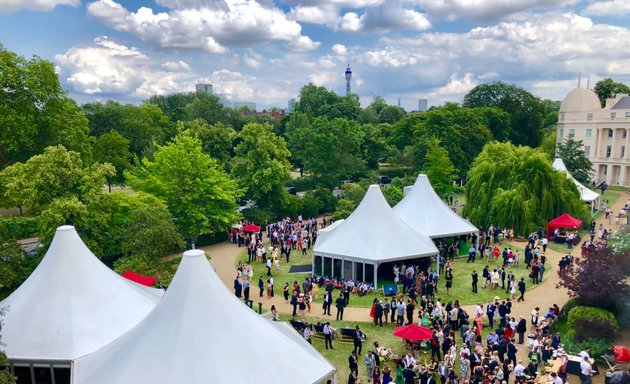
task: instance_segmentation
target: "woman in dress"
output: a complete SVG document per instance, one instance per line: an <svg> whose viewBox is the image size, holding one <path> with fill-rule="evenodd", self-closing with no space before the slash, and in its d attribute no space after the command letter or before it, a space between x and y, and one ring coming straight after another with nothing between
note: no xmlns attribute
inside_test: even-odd
<svg viewBox="0 0 630 384"><path fill-rule="evenodd" d="M468 378L468 376L470 365L470 361L468 358L468 354L465 353L460 355L460 368L461 376L462 380Z"/></svg>
<svg viewBox="0 0 630 384"><path fill-rule="evenodd" d="M392 374L389 365L385 364L382 370L382 384L388 384L392 382Z"/></svg>
<svg viewBox="0 0 630 384"><path fill-rule="evenodd" d="M515 279L511 279L513 280L510 280L510 298L512 301L515 297L516 287L516 283Z"/></svg>
<svg viewBox="0 0 630 384"><path fill-rule="evenodd" d="M372 374L373 383L376 384L381 384L381 372L379 367L378 366L374 368Z"/></svg>

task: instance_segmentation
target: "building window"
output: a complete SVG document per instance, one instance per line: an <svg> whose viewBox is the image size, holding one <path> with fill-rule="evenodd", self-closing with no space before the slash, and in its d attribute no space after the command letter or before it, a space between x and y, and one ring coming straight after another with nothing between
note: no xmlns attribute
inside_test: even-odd
<svg viewBox="0 0 630 384"><path fill-rule="evenodd" d="M630 112L625 112L625 118L630 118Z"/></svg>
<svg viewBox="0 0 630 384"><path fill-rule="evenodd" d="M574 138L575 136L575 129L569 129L568 137L570 138Z"/></svg>
<svg viewBox="0 0 630 384"><path fill-rule="evenodd" d="M591 138L592 136L592 129L586 129L585 136L587 138Z"/></svg>
<svg viewBox="0 0 630 384"><path fill-rule="evenodd" d="M592 121L593 119L593 113L587 113L587 121Z"/></svg>
<svg viewBox="0 0 630 384"><path fill-rule="evenodd" d="M627 130L625 129L623 129L622 137L623 139L627 138Z"/></svg>
<svg viewBox="0 0 630 384"><path fill-rule="evenodd" d="M561 127L559 130L559 135L558 133L559 139L561 139L563 138L563 130Z"/></svg>
<svg viewBox="0 0 630 384"><path fill-rule="evenodd" d="M613 136L613 131L612 129L608 129L607 136L608 138L612 138Z"/></svg>
<svg viewBox="0 0 630 384"><path fill-rule="evenodd" d="M606 157L609 158L611 157L612 153L612 146L608 145L606 151Z"/></svg>
<svg viewBox="0 0 630 384"><path fill-rule="evenodd" d="M625 157L625 146L621 146L620 157L623 158Z"/></svg>
<svg viewBox="0 0 630 384"><path fill-rule="evenodd" d="M561 112L559 115L559 120L564 120L565 116L564 112Z"/></svg>
<svg viewBox="0 0 630 384"><path fill-rule="evenodd" d="M615 120L616 116L616 112L611 112L611 120Z"/></svg>
<svg viewBox="0 0 630 384"><path fill-rule="evenodd" d="M590 147L589 145L585 145L584 148L584 152L586 157L589 157L590 155Z"/></svg>

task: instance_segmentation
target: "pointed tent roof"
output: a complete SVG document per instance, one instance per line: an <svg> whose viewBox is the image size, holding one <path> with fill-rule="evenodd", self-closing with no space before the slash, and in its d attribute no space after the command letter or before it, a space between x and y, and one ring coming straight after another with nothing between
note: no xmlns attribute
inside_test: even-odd
<svg viewBox="0 0 630 384"><path fill-rule="evenodd" d="M91 352L114 340L135 325L151 311L159 300L159 291L138 285L120 276L106 266L88 249L72 226L63 226L58 228L48 251L36 269L22 285L6 299L0 303L0 308L6 308L1 334L2 342L6 344L5 352L11 359L40 360L72 360Z"/></svg>
<svg viewBox="0 0 630 384"><path fill-rule="evenodd" d="M385 199L378 185L371 185L363 199L353 213L333 230L326 234L322 241L318 238L314 248L314 254L318 255L376 262L386 262L433 255L438 253L437 249L431 239L410 227L396 215Z"/></svg>
<svg viewBox="0 0 630 384"><path fill-rule="evenodd" d="M576 186L580 194L581 200L587 202L591 202L596 200L600 197L598 193L588 188L582 184L578 181L570 174L561 158L556 158L553 162L553 168L558 171L566 173L567 177L571 179Z"/></svg>
<svg viewBox="0 0 630 384"><path fill-rule="evenodd" d="M548 223L548 227L553 228L566 228L573 229L578 228L582 225L582 221L573 217L566 213L565 213L552 220Z"/></svg>
<svg viewBox="0 0 630 384"><path fill-rule="evenodd" d="M74 364L74 384L145 383L204 383L210 381L220 383L318 383L335 375L335 368L310 346L279 330L274 323L262 317L247 307L227 289L210 265L202 250L193 250L185 252L175 277L159 304L140 324L112 343L98 351L77 360Z"/></svg>
<svg viewBox="0 0 630 384"><path fill-rule="evenodd" d="M428 178L425 174L420 174L410 191L406 195L393 209L395 213L409 225L413 228L432 238L439 238L449 236L454 236L478 232L477 228L467 220L460 216L441 200L432 187Z"/></svg>

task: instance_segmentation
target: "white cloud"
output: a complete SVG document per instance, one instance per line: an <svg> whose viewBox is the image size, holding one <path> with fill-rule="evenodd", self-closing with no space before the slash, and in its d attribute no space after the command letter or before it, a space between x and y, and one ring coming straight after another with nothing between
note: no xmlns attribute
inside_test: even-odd
<svg viewBox="0 0 630 384"><path fill-rule="evenodd" d="M626 0L591 0L590 4L586 8L583 13L587 15L602 16L624 16L630 14L630 2Z"/></svg>
<svg viewBox="0 0 630 384"><path fill-rule="evenodd" d="M173 0L161 1L174 7L185 7L173 9L168 12L155 13L151 8L143 7L134 12L129 11L113 0L98 0L88 5L88 13L107 25L117 30L130 33L146 43L162 48L201 50L212 53L225 53L230 46L250 46L271 41L282 41L297 49L314 49L319 45L306 36L301 34L301 26L296 22L288 19L281 9L266 7L256 1L248 0L225 0L226 7L209 7L202 3L198 8L185 8L192 5L193 1Z"/></svg>
<svg viewBox="0 0 630 384"><path fill-rule="evenodd" d="M75 7L80 5L80 0L2 0L0 3L0 13L12 13L20 10L43 11L50 11L58 6L71 6Z"/></svg>
<svg viewBox="0 0 630 384"><path fill-rule="evenodd" d="M398 1L391 1L384 5L365 9L364 13L359 16L356 12L348 12L338 19L337 26L337 30L356 32L363 31L368 32L398 30L398 29L419 31L428 30L432 25L425 15L415 10L402 7Z"/></svg>
<svg viewBox="0 0 630 384"><path fill-rule="evenodd" d="M466 93L467 93L479 84L474 78L473 73L466 73L463 77L459 77L455 74L451 75L447 84L432 90L426 95L433 100L462 100Z"/></svg>
<svg viewBox="0 0 630 384"><path fill-rule="evenodd" d="M169 61L159 64L134 47L128 47L103 36L97 38L90 44L71 47L66 53L55 55L55 61L61 69L67 83L75 92L90 95L115 95L126 97L130 95L134 98L144 98L156 94L162 94L192 89L195 74L191 73L189 65L183 61Z"/></svg>
<svg viewBox="0 0 630 384"><path fill-rule="evenodd" d="M498 20L502 19L510 15L534 9L550 9L568 5L575 5L579 0L405 0L405 3L410 4L418 5L425 9L429 14L446 18L452 20L462 18L487 21Z"/></svg>
<svg viewBox="0 0 630 384"><path fill-rule="evenodd" d="M228 99L234 101L245 101L254 100L255 92L252 86L256 79L255 77L245 75L240 72L222 69L213 72L208 79L209 82L213 84L213 89L216 93L226 97Z"/></svg>
<svg viewBox="0 0 630 384"><path fill-rule="evenodd" d="M331 48L332 53L338 56L345 56L347 53L347 49L345 45L341 44L334 44Z"/></svg>
<svg viewBox="0 0 630 384"><path fill-rule="evenodd" d="M297 51L301 52L308 51L316 49L320 46L320 42L315 41L311 40L309 36L301 36L296 39L289 42L288 45Z"/></svg>
<svg viewBox="0 0 630 384"><path fill-rule="evenodd" d="M339 11L336 7L328 6L306 6L298 5L290 10L288 14L289 18L300 22L323 25L334 26L338 17Z"/></svg>

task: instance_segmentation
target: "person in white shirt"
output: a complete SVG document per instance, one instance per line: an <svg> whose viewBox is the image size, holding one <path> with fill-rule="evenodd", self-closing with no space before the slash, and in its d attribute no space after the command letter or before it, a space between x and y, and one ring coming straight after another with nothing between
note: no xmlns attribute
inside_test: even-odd
<svg viewBox="0 0 630 384"><path fill-rule="evenodd" d="M581 363L580 362L581 376L580 374L582 384L591 384L592 382L592 367L589 361L588 357L584 357Z"/></svg>
<svg viewBox="0 0 630 384"><path fill-rule="evenodd" d="M555 373L557 372L551 372L552 382L552 384L563 384L563 380Z"/></svg>
<svg viewBox="0 0 630 384"><path fill-rule="evenodd" d="M587 358L586 359L590 360L590 349L591 348L587 347L579 353L579 356L583 359Z"/></svg>
<svg viewBox="0 0 630 384"><path fill-rule="evenodd" d="M522 360L519 360L517 365L514 368L514 373L516 378L524 377L525 375L525 367L523 364Z"/></svg>

